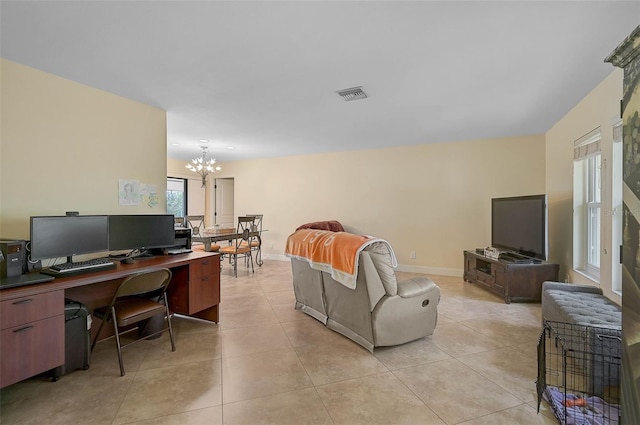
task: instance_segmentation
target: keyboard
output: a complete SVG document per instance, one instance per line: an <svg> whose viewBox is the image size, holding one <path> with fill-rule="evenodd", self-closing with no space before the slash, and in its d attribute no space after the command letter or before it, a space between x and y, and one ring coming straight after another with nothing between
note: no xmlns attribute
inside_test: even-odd
<svg viewBox="0 0 640 425"><path fill-rule="evenodd" d="M42 272L54 276L68 276L76 274L92 272L116 268L116 264L106 258L96 258L84 261L63 263L52 266L47 270Z"/></svg>
<svg viewBox="0 0 640 425"><path fill-rule="evenodd" d="M167 250L167 254L172 255L183 254L192 252L192 250L187 248L173 248Z"/></svg>
<svg viewBox="0 0 640 425"><path fill-rule="evenodd" d="M0 278L0 289L24 286L28 285L41 283L48 282L54 280L53 276L46 275L39 273L27 273L19 276L11 277Z"/></svg>

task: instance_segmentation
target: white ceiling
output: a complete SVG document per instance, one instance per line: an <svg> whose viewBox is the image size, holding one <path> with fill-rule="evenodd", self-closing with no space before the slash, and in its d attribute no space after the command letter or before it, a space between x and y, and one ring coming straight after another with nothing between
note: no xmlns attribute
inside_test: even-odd
<svg viewBox="0 0 640 425"><path fill-rule="evenodd" d="M167 110L169 156L186 160L200 154L200 139L209 139L209 152L222 161L544 133L615 68L603 60L640 22L640 1L626 2L423 1L237 2L205 1L42 1L2 1L0 5L1 31L1 57ZM344 102L334 91L362 85L370 98L351 102Z"/></svg>

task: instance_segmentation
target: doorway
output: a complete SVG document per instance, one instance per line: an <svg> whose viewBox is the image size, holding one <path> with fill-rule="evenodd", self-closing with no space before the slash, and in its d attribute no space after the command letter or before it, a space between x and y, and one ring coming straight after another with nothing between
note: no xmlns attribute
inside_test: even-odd
<svg viewBox="0 0 640 425"><path fill-rule="evenodd" d="M222 227L235 227L234 212L234 178L220 178L218 179L214 179L214 196L212 196L213 204L211 210L213 213L213 217L212 222Z"/></svg>

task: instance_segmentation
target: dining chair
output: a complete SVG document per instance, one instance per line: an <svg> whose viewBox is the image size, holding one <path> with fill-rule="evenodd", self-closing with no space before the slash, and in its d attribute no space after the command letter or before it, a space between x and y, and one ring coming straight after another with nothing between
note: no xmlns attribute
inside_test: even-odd
<svg viewBox="0 0 640 425"><path fill-rule="evenodd" d="M252 240L248 242L252 249L256 254L256 264L261 267L263 264L261 253L262 238L261 240L262 228L263 214L247 214L246 217L254 217L254 223L251 230L254 234Z"/></svg>
<svg viewBox="0 0 640 425"><path fill-rule="evenodd" d="M224 255L228 255L233 264L234 271L234 275L237 279L237 273L238 257L244 257L251 265L252 273L254 270L251 243L253 237L251 236L254 223L254 217L247 216L245 217L238 217L237 231L236 233L241 237L238 237L233 240L231 245L222 247L218 251Z"/></svg>
<svg viewBox="0 0 640 425"><path fill-rule="evenodd" d="M105 323L112 322L116 343L121 376L125 376L122 354L122 348L145 339L158 335L167 330L169 331L172 351L175 351L175 344L168 302L166 292L172 276L170 269L162 268L136 274L126 277L120 284L109 305L99 307L94 310L93 315L101 320L100 326L91 346L91 351L93 351ZM166 317L168 326L160 329L144 329L145 333L141 335L142 322L147 321L153 317L161 314ZM139 330L139 338L126 344L121 343L120 336L135 330Z"/></svg>
<svg viewBox="0 0 640 425"><path fill-rule="evenodd" d="M187 222L189 226L192 230L192 236L202 236L202 233L204 233L205 224L204 221L204 215L195 215L191 216L187 216Z"/></svg>

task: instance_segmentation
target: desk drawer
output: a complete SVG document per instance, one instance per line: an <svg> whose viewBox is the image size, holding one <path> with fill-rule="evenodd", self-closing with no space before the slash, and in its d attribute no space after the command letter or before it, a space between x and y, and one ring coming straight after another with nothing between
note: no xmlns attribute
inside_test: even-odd
<svg viewBox="0 0 640 425"><path fill-rule="evenodd" d="M0 334L0 346L2 362L0 364L0 387L4 387L64 364L65 360L64 336L64 314L44 319L2 330Z"/></svg>
<svg viewBox="0 0 640 425"><path fill-rule="evenodd" d="M213 256L194 263L190 266L189 299L189 309L191 314L213 306L219 304L220 300L219 275L220 271L220 256Z"/></svg>
<svg viewBox="0 0 640 425"><path fill-rule="evenodd" d="M2 301L0 304L0 319L1 329L6 329L49 317L64 314L64 291L60 290L16 299Z"/></svg>

